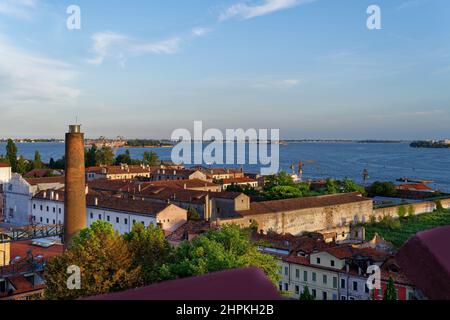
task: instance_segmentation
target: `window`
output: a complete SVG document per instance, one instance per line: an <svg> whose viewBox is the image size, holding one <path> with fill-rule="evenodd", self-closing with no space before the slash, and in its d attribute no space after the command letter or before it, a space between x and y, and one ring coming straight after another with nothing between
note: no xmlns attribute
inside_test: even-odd
<svg viewBox="0 0 450 320"><path fill-rule="evenodd" d="M330 262L331 267L334 267L335 266L335 262L336 261L332 260Z"/></svg>
<svg viewBox="0 0 450 320"><path fill-rule="evenodd" d="M53 213L56 213L56 207L53 207Z"/></svg>
<svg viewBox="0 0 450 320"><path fill-rule="evenodd" d="M298 269L296 269L296 278L300 278L300 270Z"/></svg>
<svg viewBox="0 0 450 320"><path fill-rule="evenodd" d="M116 217L116 223L120 223L120 221L119 217Z"/></svg>
<svg viewBox="0 0 450 320"><path fill-rule="evenodd" d="M319 258L320 257L316 258L316 263L319 264L321 263L321 259Z"/></svg>
<svg viewBox="0 0 450 320"><path fill-rule="evenodd" d="M327 275L323 275L323 284L327 284Z"/></svg>
<svg viewBox="0 0 450 320"><path fill-rule="evenodd" d="M345 296L341 296L341 300L347 300L347 297Z"/></svg>
<svg viewBox="0 0 450 320"><path fill-rule="evenodd" d="M33 209L36 209L36 204L33 204Z"/></svg>
<svg viewBox="0 0 450 320"><path fill-rule="evenodd" d="M312 294L315 299L317 295L316 290L317 289L312 289Z"/></svg>
<svg viewBox="0 0 450 320"><path fill-rule="evenodd" d="M285 291L289 291L289 287L288 283L285 283L284 286Z"/></svg>
<svg viewBox="0 0 450 320"><path fill-rule="evenodd" d="M345 279L341 279L341 288L344 289L346 288L346 283Z"/></svg>
<svg viewBox="0 0 450 320"><path fill-rule="evenodd" d="M279 291L283 291L283 286L281 282L279 284Z"/></svg>
<svg viewBox="0 0 450 320"><path fill-rule="evenodd" d="M42 223L43 222L43 218L41 216L40 218L40 222Z"/></svg>
<svg viewBox="0 0 450 320"><path fill-rule="evenodd" d="M285 267L285 275L287 276L289 274L289 270L288 267Z"/></svg>
<svg viewBox="0 0 450 320"><path fill-rule="evenodd" d="M128 220L126 217L124 220L124 224L127 225L128 224Z"/></svg>
<svg viewBox="0 0 450 320"><path fill-rule="evenodd" d="M298 285L296 285L295 288L295 293L298 294L299 294L300 290Z"/></svg>
<svg viewBox="0 0 450 320"><path fill-rule="evenodd" d="M90 218L93 219L93 213L91 211L90 216Z"/></svg>
<svg viewBox="0 0 450 320"><path fill-rule="evenodd" d="M53 225L57 224L56 223L56 221L57 220L53 219Z"/></svg>
<svg viewBox="0 0 450 320"><path fill-rule="evenodd" d="M338 281L337 277L333 277L333 288L337 288L338 286Z"/></svg>
<svg viewBox="0 0 450 320"><path fill-rule="evenodd" d="M49 212L49 206L46 206L46 211Z"/></svg>
<svg viewBox="0 0 450 320"><path fill-rule="evenodd" d="M315 282L316 282L316 274L314 271L312 274L312 281Z"/></svg>
<svg viewBox="0 0 450 320"><path fill-rule="evenodd" d="M47 217L46 222L48 225L49 223L49 219Z"/></svg>
<svg viewBox="0 0 450 320"><path fill-rule="evenodd" d="M354 291L358 291L358 283L355 281L353 281L353 289Z"/></svg>
<svg viewBox="0 0 450 320"><path fill-rule="evenodd" d="M107 219L107 221L110 222L110 216L108 214Z"/></svg>
<svg viewBox="0 0 450 320"><path fill-rule="evenodd" d="M44 210L43 209L43 207L44 206L40 205L40 211Z"/></svg>
<svg viewBox="0 0 450 320"><path fill-rule="evenodd" d="M100 213L98 216L98 220L102 220L102 217Z"/></svg>
<svg viewBox="0 0 450 320"><path fill-rule="evenodd" d="M62 212L60 207L58 210L59 214L63 213Z"/></svg>
<svg viewBox="0 0 450 320"><path fill-rule="evenodd" d="M308 272L306 271L304 271L304 281L307 282L308 280Z"/></svg>
<svg viewBox="0 0 450 320"><path fill-rule="evenodd" d="M322 292L322 298L323 300L327 300L328 299L327 292Z"/></svg>
<svg viewBox="0 0 450 320"><path fill-rule="evenodd" d="M36 216L33 216L33 221L36 221Z"/></svg>

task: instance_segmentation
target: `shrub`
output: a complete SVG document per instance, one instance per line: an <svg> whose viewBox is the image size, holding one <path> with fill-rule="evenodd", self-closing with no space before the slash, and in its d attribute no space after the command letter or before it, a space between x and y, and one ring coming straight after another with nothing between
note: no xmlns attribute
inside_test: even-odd
<svg viewBox="0 0 450 320"><path fill-rule="evenodd" d="M408 208L408 216L411 217L415 216L415 209L411 204Z"/></svg>
<svg viewBox="0 0 450 320"><path fill-rule="evenodd" d="M435 200L436 210L441 211L444 209L442 205L442 202L440 200L436 200L436 202Z"/></svg>
<svg viewBox="0 0 450 320"><path fill-rule="evenodd" d="M406 207L402 205L403 206L398 207L397 212L397 214L399 218L403 218L406 217L407 211Z"/></svg>

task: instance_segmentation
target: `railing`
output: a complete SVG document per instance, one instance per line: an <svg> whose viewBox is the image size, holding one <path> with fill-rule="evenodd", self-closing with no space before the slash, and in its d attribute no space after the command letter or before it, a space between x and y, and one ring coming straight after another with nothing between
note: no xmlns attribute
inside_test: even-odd
<svg viewBox="0 0 450 320"><path fill-rule="evenodd" d="M29 226L17 228L10 228L2 230L0 228L0 243L9 243L17 241L23 241L37 239L53 237L62 237L64 230L63 225L29 225Z"/></svg>

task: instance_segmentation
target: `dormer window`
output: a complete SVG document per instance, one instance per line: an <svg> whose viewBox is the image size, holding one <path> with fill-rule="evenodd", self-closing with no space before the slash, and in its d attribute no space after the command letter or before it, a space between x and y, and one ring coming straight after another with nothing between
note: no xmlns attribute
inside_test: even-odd
<svg viewBox="0 0 450 320"><path fill-rule="evenodd" d="M316 259L316 263L319 264L321 263L321 260L318 256Z"/></svg>
<svg viewBox="0 0 450 320"><path fill-rule="evenodd" d="M332 260L330 262L331 267L334 267L335 266L335 262L336 261Z"/></svg>

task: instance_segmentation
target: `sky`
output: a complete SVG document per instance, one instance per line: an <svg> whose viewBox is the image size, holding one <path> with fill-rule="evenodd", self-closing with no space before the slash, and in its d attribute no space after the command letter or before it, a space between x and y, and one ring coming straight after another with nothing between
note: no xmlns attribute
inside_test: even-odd
<svg viewBox="0 0 450 320"><path fill-rule="evenodd" d="M175 129L186 128L192 131L194 120L203 121L204 128L234 129L262 128L279 129L282 139L431 139L450 138L450 6L447 0L154 0L108 0L0 0L0 137L26 137L39 138L62 137L69 124L79 121L88 137L168 138ZM381 11L381 30L367 29L367 7L377 4ZM80 7L80 29L67 29L68 8L71 4Z"/></svg>

